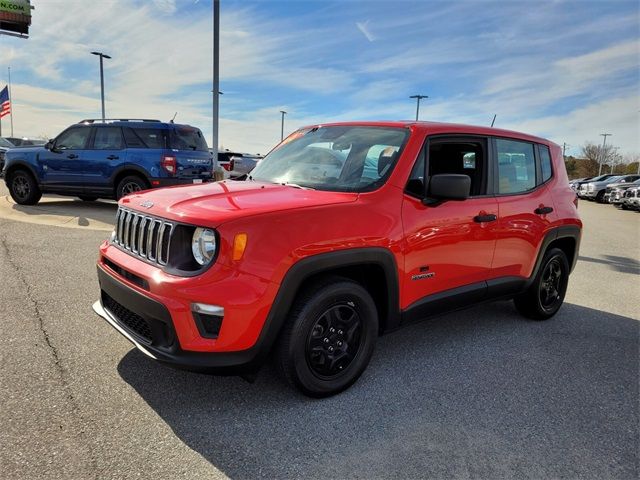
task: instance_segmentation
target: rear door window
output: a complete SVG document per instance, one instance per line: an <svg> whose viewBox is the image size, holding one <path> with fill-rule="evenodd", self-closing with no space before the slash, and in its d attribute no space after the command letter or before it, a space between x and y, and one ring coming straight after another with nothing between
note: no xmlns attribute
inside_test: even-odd
<svg viewBox="0 0 640 480"><path fill-rule="evenodd" d="M97 127L94 140L94 149L103 150L118 150L123 148L123 141L120 127Z"/></svg>
<svg viewBox="0 0 640 480"><path fill-rule="evenodd" d="M526 192L536 187L536 168L534 150L534 144L526 142L503 139L496 139L496 143L498 158L498 186L497 190L499 194L513 194Z"/></svg>

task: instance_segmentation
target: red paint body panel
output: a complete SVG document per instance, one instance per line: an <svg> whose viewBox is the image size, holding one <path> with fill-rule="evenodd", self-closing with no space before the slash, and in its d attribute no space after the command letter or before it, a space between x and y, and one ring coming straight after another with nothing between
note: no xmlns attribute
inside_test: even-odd
<svg viewBox="0 0 640 480"><path fill-rule="evenodd" d="M382 187L370 193L341 193L301 189L288 186L250 182L224 182L153 190L125 197L120 203L128 208L183 223L217 229L219 237L219 254L214 264L202 274L190 277L177 277L146 263L105 242L100 249L102 256L149 282L149 291L139 288L112 270L100 259L100 268L141 295L151 298L166 306L171 315L180 346L184 351L225 352L245 350L253 346L260 335L284 276L302 259L322 253L361 247L380 247L392 252L398 271L400 308L404 309L428 295L506 275L525 278L531 275L545 233L561 225L581 225L574 202L575 194L569 187L559 146L537 137L493 128L423 122L358 122L339 125L370 125L410 129L410 136L391 175ZM554 175L550 181L527 194L504 196L486 196L428 206L403 192L410 172L426 137L441 134L500 136L548 145L552 153ZM218 305L226 310L219 338L209 339L200 336L191 313L191 305L196 302ZM232 261L232 245L236 233L247 233L248 242L241 260ZM475 215L496 214L497 222L474 223ZM415 282L411 277L424 271L435 272L434 278ZM550 215L536 215L533 210L543 205L555 208ZM144 201L154 202L148 210L139 205Z"/></svg>

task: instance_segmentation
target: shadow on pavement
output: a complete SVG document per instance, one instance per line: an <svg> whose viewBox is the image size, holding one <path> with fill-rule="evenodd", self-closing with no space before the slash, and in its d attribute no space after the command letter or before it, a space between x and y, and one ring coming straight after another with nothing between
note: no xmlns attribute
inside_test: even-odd
<svg viewBox="0 0 640 480"><path fill-rule="evenodd" d="M540 477L638 478L638 353L639 321L566 303L555 318L545 323L520 320L510 302L500 302L422 322L380 338L374 359L362 378L347 392L326 400L307 399L284 385L268 366L264 368L254 385L233 377L214 377L173 370L155 363L133 349L120 361L118 372L173 430L180 439L231 478L311 478Z"/></svg>
<svg viewBox="0 0 640 480"><path fill-rule="evenodd" d="M618 272L640 275L640 263L638 260L631 258L612 255L604 255L602 259L582 256L578 256L578 260L588 262L606 265Z"/></svg>
<svg viewBox="0 0 640 480"><path fill-rule="evenodd" d="M91 220L107 224L113 224L118 204L114 201L90 201L86 202L78 199L55 200L50 198L45 197L38 205L32 206L24 206L13 203L11 207L12 209L27 215L34 216L50 215L55 216L67 216L71 218L78 218L78 225L83 226L88 226Z"/></svg>

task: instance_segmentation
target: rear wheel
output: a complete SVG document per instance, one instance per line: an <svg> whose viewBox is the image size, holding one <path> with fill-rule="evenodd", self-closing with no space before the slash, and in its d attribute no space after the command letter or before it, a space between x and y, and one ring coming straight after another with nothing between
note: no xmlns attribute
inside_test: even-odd
<svg viewBox="0 0 640 480"><path fill-rule="evenodd" d="M305 394L314 397L324 397L336 394L351 386L365 370L373 353L378 332L378 317L375 303L367 291L359 284L341 277L328 277L309 286L296 300L284 328L277 348L276 365L286 380Z"/></svg>
<svg viewBox="0 0 640 480"><path fill-rule="evenodd" d="M132 175L123 178L118 184L116 188L116 197L118 200L127 195L141 191L147 189L148 187L145 181L141 178L137 176Z"/></svg>
<svg viewBox="0 0 640 480"><path fill-rule="evenodd" d="M536 320L547 320L557 313L563 303L568 284L569 266L567 258L564 252L557 248L553 248L545 254L538 273L532 284L526 292L513 300L517 309L525 317Z"/></svg>
<svg viewBox="0 0 640 480"><path fill-rule="evenodd" d="M9 190L11 196L15 202L21 205L34 205L38 203L41 198L42 194L33 176L28 172L24 170L18 170L11 173L9 180Z"/></svg>

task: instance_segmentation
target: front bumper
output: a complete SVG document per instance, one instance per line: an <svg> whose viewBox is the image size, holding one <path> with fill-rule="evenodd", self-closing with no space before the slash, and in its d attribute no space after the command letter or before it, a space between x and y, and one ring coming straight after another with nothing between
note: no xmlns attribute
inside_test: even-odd
<svg viewBox="0 0 640 480"><path fill-rule="evenodd" d="M246 350L233 352L207 352L187 351L182 349L176 336L171 316L168 309L160 303L139 293L111 276L99 267L98 274L101 291L101 299L93 304L93 310L113 327L146 356L173 367L192 371L222 375L238 375L254 373L259 369L267 353L264 342L259 342L253 347ZM142 318L154 333L151 340L140 335L104 304L107 297L112 305L114 300L118 306Z"/></svg>

